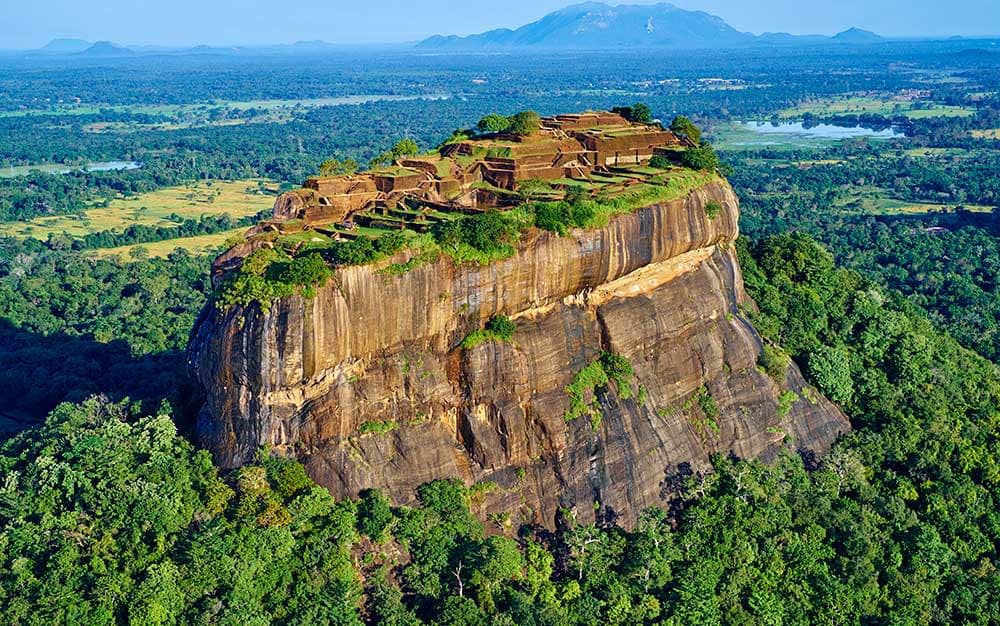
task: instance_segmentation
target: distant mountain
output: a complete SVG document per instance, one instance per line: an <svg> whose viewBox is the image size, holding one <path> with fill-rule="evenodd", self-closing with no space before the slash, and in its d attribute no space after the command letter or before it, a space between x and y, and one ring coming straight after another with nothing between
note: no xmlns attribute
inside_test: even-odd
<svg viewBox="0 0 1000 626"><path fill-rule="evenodd" d="M466 37L436 36L419 43L419 48L474 49L530 47L567 48L605 48L646 46L691 47L739 45L753 41L753 36L736 30L721 19L704 12L683 10L671 4L611 6L596 2L587 2L562 9L515 30L500 29Z"/></svg>
<svg viewBox="0 0 1000 626"><path fill-rule="evenodd" d="M92 46L92 42L79 39L63 38L54 39L44 46L34 52L49 54L74 54L82 52Z"/></svg>
<svg viewBox="0 0 1000 626"><path fill-rule="evenodd" d="M101 41L94 44L81 52L77 53L77 56L96 57L114 57L131 56L136 54L134 50L119 46L107 41Z"/></svg>
<svg viewBox="0 0 1000 626"><path fill-rule="evenodd" d="M858 28L851 28L834 35L830 40L836 43L859 44L865 44L880 43L886 39L872 32Z"/></svg>
<svg viewBox="0 0 1000 626"><path fill-rule="evenodd" d="M754 44L777 45L803 45L829 43L830 37L819 35L795 35L784 32L774 33L767 32L757 36L754 40Z"/></svg>
<svg viewBox="0 0 1000 626"><path fill-rule="evenodd" d="M499 29L464 37L436 35L417 44L418 48L428 50L476 50L534 48L589 49L651 47L686 48L733 47L769 45L806 45L830 43L866 44L883 40L876 34L853 28L834 37L811 35L802 36L785 33L769 33L759 36L738 31L719 17L700 11L688 11L667 3L648 5L625 5L613 6L598 2L588 2L568 7L545 16L541 19L516 29Z"/></svg>
<svg viewBox="0 0 1000 626"><path fill-rule="evenodd" d="M291 45L292 48L299 50L309 51L314 50L328 50L332 48L337 48L338 46L322 40L314 40L310 41L298 41Z"/></svg>

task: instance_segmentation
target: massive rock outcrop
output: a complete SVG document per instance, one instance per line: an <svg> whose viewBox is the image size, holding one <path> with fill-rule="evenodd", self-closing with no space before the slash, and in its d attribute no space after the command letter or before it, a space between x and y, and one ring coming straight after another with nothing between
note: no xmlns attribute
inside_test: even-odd
<svg viewBox="0 0 1000 626"><path fill-rule="evenodd" d="M411 502L417 485L436 478L457 477L468 483L491 482L482 512L509 512L512 522L554 526L559 509L569 509L582 521L611 517L628 527L643 508L670 500L683 473L706 470L714 453L770 460L784 447L822 452L849 426L842 412L806 385L794 364L776 381L756 367L763 343L743 312L749 306L732 243L738 233L737 199L728 185L720 181L697 189L681 200L650 206L613 219L604 228L573 231L568 237L532 230L512 258L486 266L456 266L444 257L400 275L381 274L372 266L341 268L315 298L285 297L264 313L257 305L220 312L206 308L192 337L190 369L206 390L207 401L198 422L198 436L224 467L249 462L263 444L302 461L312 477L337 495L354 495L368 486L385 488L398 503ZM596 388L592 413L567 422L568 388L581 371L606 352L627 358L635 372L633 387L620 393L614 384ZM464 337L499 313L516 320L512 341L487 341L467 350L458 346ZM709 200L723 207L713 219L705 211Z"/></svg>

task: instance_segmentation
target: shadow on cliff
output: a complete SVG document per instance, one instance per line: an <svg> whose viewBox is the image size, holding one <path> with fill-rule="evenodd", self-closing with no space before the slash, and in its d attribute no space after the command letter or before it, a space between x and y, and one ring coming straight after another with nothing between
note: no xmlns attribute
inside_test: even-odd
<svg viewBox="0 0 1000 626"><path fill-rule="evenodd" d="M187 383L184 353L175 351L135 357L124 340L101 344L91 338L62 335L43 336L16 328L9 321L0 319L0 440L15 432L42 422L47 414L62 401L77 402L94 395L104 395L114 400L127 397L142 404L143 411L155 411L163 399L169 399L174 407L179 427L183 430L189 429L192 406L200 402Z"/></svg>

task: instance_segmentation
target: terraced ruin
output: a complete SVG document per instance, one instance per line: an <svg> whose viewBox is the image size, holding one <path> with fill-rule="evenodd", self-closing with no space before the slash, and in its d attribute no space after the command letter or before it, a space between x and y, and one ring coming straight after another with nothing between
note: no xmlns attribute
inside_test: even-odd
<svg viewBox="0 0 1000 626"><path fill-rule="evenodd" d="M349 241L362 237L377 238L389 232L400 232L408 238L431 231L437 225L466 216L511 209L530 201L563 201L570 195L608 202L683 175L681 168L647 166L656 155L674 163L678 154L693 142L655 124L633 123L618 113L590 112L541 118L538 130L524 136L509 132L457 135L432 153L399 157L390 165L360 173L307 179L302 188L282 195L275 204L274 217L251 231L247 244L220 259L217 269L224 269L266 240L293 255L309 249L323 249L339 241Z"/></svg>

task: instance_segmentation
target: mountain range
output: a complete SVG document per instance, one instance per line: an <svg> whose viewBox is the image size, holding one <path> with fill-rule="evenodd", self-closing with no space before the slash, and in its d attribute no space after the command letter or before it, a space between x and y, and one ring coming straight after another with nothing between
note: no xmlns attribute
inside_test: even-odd
<svg viewBox="0 0 1000 626"><path fill-rule="evenodd" d="M514 29L503 28L466 36L436 35L418 42L391 44L344 45L320 41L301 41L291 44L244 46L202 46L188 47L152 46L127 47L107 42L94 43L78 39L55 39L42 48L28 52L32 56L74 56L86 58L109 58L136 55L211 55L222 56L264 54L273 55L328 54L346 50L383 49L455 52L535 50L664 49L733 48L830 45L870 45L891 41L875 33L858 28L851 28L832 36L820 35L799 35L769 32L758 35L737 30L720 17L701 11L685 10L667 2L647 5L612 5L601 2L584 2L555 11L538 20Z"/></svg>
<svg viewBox="0 0 1000 626"><path fill-rule="evenodd" d="M648 5L622 5L614 6L599 2L587 2L570 6L547 15L539 20L515 29L499 29L463 37L436 35L417 44L417 48L433 50L459 50L556 48L591 49L648 47L675 48L739 47L761 45L842 43L847 44L869 44L884 41L879 35L855 27L832 37L817 35L793 35L785 33L767 33L759 36L739 31L720 18L702 11L688 11L667 3Z"/></svg>

